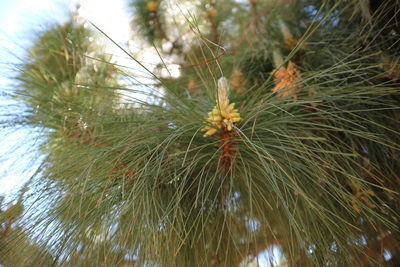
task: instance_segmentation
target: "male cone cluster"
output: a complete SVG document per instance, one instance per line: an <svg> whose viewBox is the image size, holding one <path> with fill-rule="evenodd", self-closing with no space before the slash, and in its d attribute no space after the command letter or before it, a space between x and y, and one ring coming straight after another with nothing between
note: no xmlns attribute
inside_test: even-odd
<svg viewBox="0 0 400 267"><path fill-rule="evenodd" d="M229 103L228 94L228 82L225 77L221 77L218 81L218 97L217 104L212 111L208 113L207 123L209 124L202 129L205 131L204 137L210 136L216 133L220 129L223 131L232 131L235 122L239 122L241 119L238 110L234 108L235 103Z"/></svg>
<svg viewBox="0 0 400 267"><path fill-rule="evenodd" d="M301 86L301 81L302 81L299 70L295 66L290 60L287 67L282 66L274 73L275 81L275 86L272 90L272 92L276 92L279 97L284 97L290 95L295 99L297 98L296 93Z"/></svg>
<svg viewBox="0 0 400 267"><path fill-rule="evenodd" d="M239 122L241 119L238 109L234 109L235 103L229 103L228 94L229 89L228 85L228 81L225 77L221 77L218 81L218 94L217 103L211 112L208 113L207 123L208 125L201 130L205 131L204 137L207 137L217 133L217 139L221 142L219 145L222 153L220 157L219 164L223 172L228 172L231 168L235 153L237 149L233 146L234 142L234 132L232 131L234 127L234 123Z"/></svg>

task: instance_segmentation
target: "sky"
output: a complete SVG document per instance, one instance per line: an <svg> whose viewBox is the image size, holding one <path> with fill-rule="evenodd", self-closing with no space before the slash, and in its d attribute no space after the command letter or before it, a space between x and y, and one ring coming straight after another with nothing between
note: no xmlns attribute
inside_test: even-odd
<svg viewBox="0 0 400 267"><path fill-rule="evenodd" d="M26 47L28 43L28 38L23 38L29 30L29 28L33 29L34 24L39 25L51 16L60 18L64 16L64 11L55 6L55 1L47 0L30 1L28 0L0 0L0 93L0 106L3 112L15 112L14 101L5 97L4 93L10 85L11 81L8 77L10 76L10 63L18 63L17 57L23 57L24 53L23 47ZM28 158L31 154L27 153L34 144L30 143L21 144L21 140L32 140L29 138L31 133L29 129L14 129L10 132L0 128L0 194L8 196L16 192L32 173L28 171L35 164Z"/></svg>
<svg viewBox="0 0 400 267"><path fill-rule="evenodd" d="M126 6L126 1L122 0L11 0L0 0L0 109L12 112L14 101L4 96L6 89L11 86L11 80L7 78L11 75L10 66L19 62L19 58L23 58L34 36L35 31L55 22L64 23L68 18L68 13L80 3L79 15L95 24L117 42L127 42L130 36L129 25L129 17ZM0 128L0 195L8 196L16 192L32 173L32 169L41 161L36 155L33 147L37 146L30 130L22 128L18 130L14 129L10 132ZM118 55L121 51L116 50L114 46L108 41L107 52ZM39 160L32 162L32 157Z"/></svg>
<svg viewBox="0 0 400 267"><path fill-rule="evenodd" d="M147 68L152 69L159 60L157 53L152 47L143 48L137 40L130 40L133 36L130 27L130 21L132 17L127 6L127 0L0 0L0 121L5 109L8 112L22 112L11 106L17 102L4 96L4 92L13 87L9 78L12 74L11 69L24 57L34 38L35 31L47 28L46 26L55 22L62 23L68 19L71 10L75 11L79 3L78 15L91 27L88 21L94 24L116 42L132 51L140 51L142 59ZM8 197L17 192L32 173L32 169L40 163L40 156L34 154L37 143L30 129L23 128L18 130L14 129L10 132L0 128L0 195ZM143 69L112 42L104 38L101 42L105 48L105 52L113 55L114 62L122 66L126 66L133 72L142 73ZM146 101L145 96L141 94L127 94L125 90L126 100L131 97ZM169 69L175 77L179 75L179 70L173 66ZM32 162L32 157L39 160ZM142 83L149 83L148 79Z"/></svg>

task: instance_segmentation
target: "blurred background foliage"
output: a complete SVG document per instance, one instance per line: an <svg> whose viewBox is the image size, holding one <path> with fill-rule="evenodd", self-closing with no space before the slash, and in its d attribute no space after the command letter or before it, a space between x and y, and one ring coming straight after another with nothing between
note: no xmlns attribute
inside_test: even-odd
<svg viewBox="0 0 400 267"><path fill-rule="evenodd" d="M301 0L196 1L130 0L132 39L158 55L149 59L131 52L110 38L98 28L72 14L69 21L61 25L54 25L39 33L26 58L16 67L18 85L11 95L25 104L26 110L21 116L9 118L3 125L30 125L41 128L43 162L12 203L1 201L0 220L0 265L8 266L258 266L400 266L399 210L400 160L399 114L400 46L399 2L374 0L331 1ZM235 103L241 118L230 131L222 125L208 138L200 130L209 125L206 119L221 94L216 83L222 77L227 77L230 103ZM121 65L94 40L105 36L143 69L139 70ZM261 256L271 259L260 263Z"/></svg>

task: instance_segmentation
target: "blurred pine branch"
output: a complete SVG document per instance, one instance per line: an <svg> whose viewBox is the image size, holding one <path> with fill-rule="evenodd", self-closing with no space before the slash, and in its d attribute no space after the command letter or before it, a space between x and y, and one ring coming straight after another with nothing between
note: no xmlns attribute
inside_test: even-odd
<svg viewBox="0 0 400 267"><path fill-rule="evenodd" d="M6 266L249 266L276 247L282 255L280 266L394 266L400 265L399 212L399 155L400 143L399 88L400 29L396 17L400 8L399 1L313 1L262 0L236 1L182 1L177 5L169 1L131 0L132 27L146 42L142 46L153 48L159 58L151 70L154 78L147 83L141 73L119 65L91 40L100 37L72 17L68 23L54 26L39 35L27 58L18 67L18 86L13 94L28 107L23 122L45 129L41 151L46 156L39 174L29 187L35 190L20 192L23 196L13 205L2 204L0 220L0 263ZM137 61L141 54L131 54L132 61ZM171 74L178 65L178 75Z"/></svg>

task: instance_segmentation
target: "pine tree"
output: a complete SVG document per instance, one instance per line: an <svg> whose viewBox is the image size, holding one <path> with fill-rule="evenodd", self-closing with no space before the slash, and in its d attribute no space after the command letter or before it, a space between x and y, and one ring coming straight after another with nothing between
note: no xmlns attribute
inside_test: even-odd
<svg viewBox="0 0 400 267"><path fill-rule="evenodd" d="M26 110L20 118L10 118L10 122L42 128L41 151L45 157L41 166L21 191L16 205L2 205L0 216L0 265L13 266L253 266L261 254L282 253L278 266L398 266L400 262L399 210L400 158L400 91L400 26L396 17L400 9L399 1L358 0L348 1L311 0L183 1L178 5L166 0L131 0L133 39L144 40L144 49L152 49L159 57L153 69L140 61L139 57L110 38L95 25L90 29L73 15L66 24L52 26L40 34L21 65L15 78L19 83L12 96L25 103ZM121 66L98 45L90 40L106 37L142 68L141 72ZM179 64L179 76L170 72Z"/></svg>

